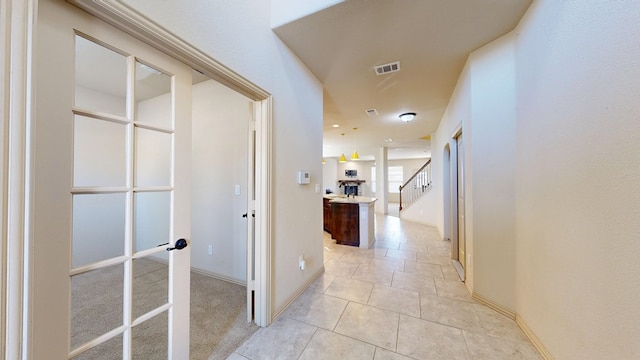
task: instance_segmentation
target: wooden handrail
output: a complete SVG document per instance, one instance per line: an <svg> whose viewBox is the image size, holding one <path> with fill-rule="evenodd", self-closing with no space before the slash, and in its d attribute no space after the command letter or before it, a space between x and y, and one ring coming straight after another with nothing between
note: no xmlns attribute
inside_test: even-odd
<svg viewBox="0 0 640 360"><path fill-rule="evenodd" d="M403 210L403 197L405 197L402 190L412 190L411 193L407 196L408 204L405 203L408 206L420 197L420 196L431 188L431 173L430 169L431 159L429 159L426 163L411 176L403 185L399 186L399 210ZM420 184L418 184L418 180L420 180Z"/></svg>

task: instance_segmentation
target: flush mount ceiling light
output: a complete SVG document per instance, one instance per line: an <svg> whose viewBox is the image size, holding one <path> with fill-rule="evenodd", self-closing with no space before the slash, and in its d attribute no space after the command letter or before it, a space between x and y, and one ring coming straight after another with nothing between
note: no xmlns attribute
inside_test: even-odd
<svg viewBox="0 0 640 360"><path fill-rule="evenodd" d="M409 113L404 113L399 115L399 117L402 121L407 122L411 122L409 121L413 120L416 115L416 113L412 112L407 112Z"/></svg>
<svg viewBox="0 0 640 360"><path fill-rule="evenodd" d="M337 128L341 125L337 124L333 124L332 126L333 128Z"/></svg>

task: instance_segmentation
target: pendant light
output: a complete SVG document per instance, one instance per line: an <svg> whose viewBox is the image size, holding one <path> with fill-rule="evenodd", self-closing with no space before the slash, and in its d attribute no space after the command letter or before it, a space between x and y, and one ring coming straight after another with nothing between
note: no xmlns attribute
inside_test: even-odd
<svg viewBox="0 0 640 360"><path fill-rule="evenodd" d="M351 160L359 160L359 156L356 149L356 132L358 128L353 128L354 132L354 151L352 155L351 156Z"/></svg>
<svg viewBox="0 0 640 360"><path fill-rule="evenodd" d="M338 161L340 163L346 163L347 161L345 156L344 153L342 153ZM345 133L341 133L341 136L344 137Z"/></svg>

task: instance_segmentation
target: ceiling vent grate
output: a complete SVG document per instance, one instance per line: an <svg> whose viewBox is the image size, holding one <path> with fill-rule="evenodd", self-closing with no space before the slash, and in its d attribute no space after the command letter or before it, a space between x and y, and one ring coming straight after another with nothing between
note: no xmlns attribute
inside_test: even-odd
<svg viewBox="0 0 640 360"><path fill-rule="evenodd" d="M366 112L369 117L371 117L379 115L376 109L369 109L367 110L366 111Z"/></svg>
<svg viewBox="0 0 640 360"><path fill-rule="evenodd" d="M378 66L375 67L375 71L377 75L381 75L394 72L400 71L400 63L401 62L397 61L395 62Z"/></svg>

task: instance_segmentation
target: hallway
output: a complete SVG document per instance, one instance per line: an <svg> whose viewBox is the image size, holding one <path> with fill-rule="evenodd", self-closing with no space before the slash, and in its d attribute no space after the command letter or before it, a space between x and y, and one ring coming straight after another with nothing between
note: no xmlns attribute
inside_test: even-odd
<svg viewBox="0 0 640 360"><path fill-rule="evenodd" d="M458 277L449 259L450 243L441 241L435 228L402 220L396 217L376 215L376 241L374 248L365 250L335 244L327 233L323 234L325 273L278 318L270 327L261 329L231 355L229 360L292 359L363 359L372 360L449 359L540 359L538 353L513 321L484 306L474 302Z"/></svg>

